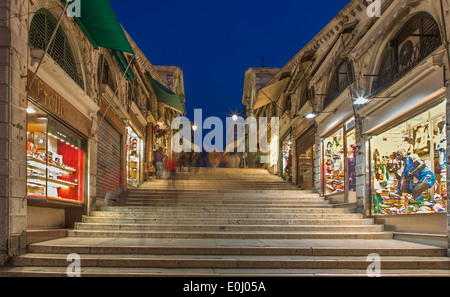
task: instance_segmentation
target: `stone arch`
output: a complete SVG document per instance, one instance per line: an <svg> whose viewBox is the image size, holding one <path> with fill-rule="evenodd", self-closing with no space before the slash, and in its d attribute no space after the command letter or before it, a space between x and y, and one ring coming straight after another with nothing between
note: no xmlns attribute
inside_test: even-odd
<svg viewBox="0 0 450 297"><path fill-rule="evenodd" d="M375 53L370 60L368 70L374 77L370 80L370 84L366 84L368 94L373 94L382 90L384 82L382 76L385 77L388 67L391 67L393 72L397 68L403 68L399 74L400 76L408 71L408 67L413 67L414 63L418 63L427 57L442 44L443 36L439 24L431 13L424 11L419 11L406 17L401 22L397 22L387 36L375 46L371 49ZM414 30L419 30L421 36L413 36L417 40L415 45L413 39L407 39L412 34L417 35ZM389 77L384 80L394 80L396 77ZM420 47L424 44L430 44L421 48ZM430 45L431 40L431 47L427 47Z"/></svg>
<svg viewBox="0 0 450 297"><path fill-rule="evenodd" d="M84 90L85 88L85 79L81 59L81 54L78 46L79 42L74 42L75 37L73 33L65 23L65 21L62 21L55 36L48 53L51 58ZM57 24L57 19L53 13L44 7L42 7L35 11L30 23L28 41L31 48L44 50Z"/></svg>

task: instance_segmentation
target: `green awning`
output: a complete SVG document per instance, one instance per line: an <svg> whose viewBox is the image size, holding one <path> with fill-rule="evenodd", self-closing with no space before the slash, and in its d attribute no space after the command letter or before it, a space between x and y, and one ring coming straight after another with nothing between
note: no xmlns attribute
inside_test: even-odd
<svg viewBox="0 0 450 297"><path fill-rule="evenodd" d="M113 54L119 64L120 67L123 72L127 71L126 72L126 78L135 81L134 75L130 69L128 64L123 56L122 52L113 50Z"/></svg>
<svg viewBox="0 0 450 297"><path fill-rule="evenodd" d="M109 0L79 0L81 8L80 15L74 17L96 48L102 47L127 53L134 54L134 52L126 35L115 13ZM62 0L65 4L67 0Z"/></svg>
<svg viewBox="0 0 450 297"><path fill-rule="evenodd" d="M186 108L184 102L184 97L176 94L157 81L153 79L149 74L148 78L156 95L157 99L157 101L165 104L179 112L185 114L186 112Z"/></svg>

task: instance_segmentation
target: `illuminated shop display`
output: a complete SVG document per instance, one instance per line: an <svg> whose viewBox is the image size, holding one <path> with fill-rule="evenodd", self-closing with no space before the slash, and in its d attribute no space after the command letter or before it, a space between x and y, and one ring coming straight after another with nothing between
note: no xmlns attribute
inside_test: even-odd
<svg viewBox="0 0 450 297"><path fill-rule="evenodd" d="M140 171L141 165L142 147L143 149L142 141L136 133L131 127L127 127L127 164L128 178L128 182L137 187L140 183L141 177Z"/></svg>
<svg viewBox="0 0 450 297"><path fill-rule="evenodd" d="M40 201L47 199L56 201L83 204L84 202L86 145L86 141L58 123L44 112L30 103L27 111L28 115L27 134L27 198Z"/></svg>
<svg viewBox="0 0 450 297"><path fill-rule="evenodd" d="M355 154L356 136L354 126L354 120L352 119L345 124L344 127L325 139L323 142L324 154L323 162L324 166L324 194L326 195L343 193L350 196L354 196L356 188L355 161Z"/></svg>
<svg viewBox="0 0 450 297"><path fill-rule="evenodd" d="M447 146L446 131L446 107L445 102L433 108L371 139L372 212L377 215L389 215L423 213L434 213L447 212L447 189L446 150Z"/></svg>
<svg viewBox="0 0 450 297"><path fill-rule="evenodd" d="M282 157L282 172L283 178L287 180L288 179L290 180L292 176L292 171L291 173L292 167L292 142L289 136L280 144L282 145L281 149Z"/></svg>
<svg viewBox="0 0 450 297"><path fill-rule="evenodd" d="M325 179L324 191L325 195L340 193L343 193L345 188L344 155L344 133L343 129L340 130L324 140L324 164L325 169L324 171Z"/></svg>

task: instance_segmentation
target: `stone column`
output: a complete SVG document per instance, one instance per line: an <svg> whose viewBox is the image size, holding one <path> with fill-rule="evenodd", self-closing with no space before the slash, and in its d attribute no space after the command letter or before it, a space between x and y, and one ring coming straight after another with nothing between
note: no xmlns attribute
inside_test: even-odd
<svg viewBox="0 0 450 297"><path fill-rule="evenodd" d="M367 194L368 193L368 189L367 185L368 177L366 173L366 161L367 157L366 152L366 142L367 138L362 134L363 128L363 122L359 116L356 116L355 119L356 136L355 159L356 157L355 164L356 186L356 205L358 212L362 213L367 216L369 204L367 203L370 198Z"/></svg>
<svg viewBox="0 0 450 297"><path fill-rule="evenodd" d="M322 189L322 177L321 173L322 167L321 169L322 151L322 144L321 137L316 134L316 142L315 140L316 145L315 147L316 153L315 151L316 155L314 162L314 189L323 196Z"/></svg>
<svg viewBox="0 0 450 297"><path fill-rule="evenodd" d="M27 136L26 129L26 116L27 100L26 96L27 72L27 53L28 19L27 10L28 6L20 1L9 1L1 1L0 8L0 123L0 259L0 265L4 265L9 256L17 255L25 252L26 248L27 215L26 184L27 180L26 155Z"/></svg>
<svg viewBox="0 0 450 297"><path fill-rule="evenodd" d="M96 206L97 198L97 167L98 161L97 163L98 141L98 133L93 134L98 128L98 116L97 114L92 117L91 137L88 144L89 146L89 157L88 155L89 161L89 194L87 204L87 209L88 215L91 215L91 211L97 210L97 204Z"/></svg>

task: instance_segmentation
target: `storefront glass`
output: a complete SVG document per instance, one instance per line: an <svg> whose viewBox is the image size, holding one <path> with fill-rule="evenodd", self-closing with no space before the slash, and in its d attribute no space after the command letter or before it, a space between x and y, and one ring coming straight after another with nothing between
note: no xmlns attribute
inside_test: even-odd
<svg viewBox="0 0 450 297"><path fill-rule="evenodd" d="M341 129L323 141L324 148L324 184L324 194L327 195L339 193L343 193L345 189L344 154L344 131L345 130Z"/></svg>
<svg viewBox="0 0 450 297"><path fill-rule="evenodd" d="M346 133L346 137L345 141L346 145L346 160L345 169L347 173L348 187L348 191L351 192L355 192L356 190L356 181L355 166L356 162L355 153L356 137L356 133L355 129L353 129Z"/></svg>
<svg viewBox="0 0 450 297"><path fill-rule="evenodd" d="M282 145L281 149L282 149L281 153L282 155L282 177L286 180L291 180L292 174L291 176L292 164L292 142L289 136L280 144Z"/></svg>
<svg viewBox="0 0 450 297"><path fill-rule="evenodd" d="M447 193L446 150L447 146L446 133L446 106L444 102L437 106L379 135L372 137L371 142L372 211L376 215L396 215L418 213L438 213L447 211Z"/></svg>
<svg viewBox="0 0 450 297"><path fill-rule="evenodd" d="M33 104L29 103L27 111L28 115L27 132L27 198L37 202L41 202L47 199L55 201L82 204L84 203L86 150L86 141L59 123L46 113Z"/></svg>
<svg viewBox="0 0 450 297"><path fill-rule="evenodd" d="M140 173L141 171L141 161L143 142L132 128L128 126L127 131L127 159L128 181L130 183L136 187L140 185L141 177Z"/></svg>

